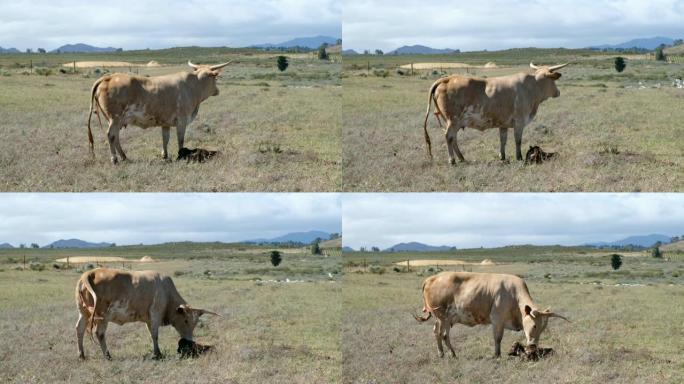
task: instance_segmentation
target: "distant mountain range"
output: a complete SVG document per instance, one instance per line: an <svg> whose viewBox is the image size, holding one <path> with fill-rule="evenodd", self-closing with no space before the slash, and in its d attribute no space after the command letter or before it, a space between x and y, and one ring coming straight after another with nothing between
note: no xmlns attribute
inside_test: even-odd
<svg viewBox="0 0 684 384"><path fill-rule="evenodd" d="M608 247L617 246L619 247L628 246L651 247L659 241L664 244L671 242L671 237L666 235L658 234L650 234L648 235L632 236L619 240L611 242L598 242L586 244L585 245L597 247Z"/></svg>
<svg viewBox="0 0 684 384"><path fill-rule="evenodd" d="M78 239L69 239L65 240L61 239L54 242L43 247L44 248L103 248L112 246L112 243L100 242L102 243L93 243L85 241Z"/></svg>
<svg viewBox="0 0 684 384"><path fill-rule="evenodd" d="M345 247L342 247L342 252L353 252L356 251L352 248L347 246L343 246Z"/></svg>
<svg viewBox="0 0 684 384"><path fill-rule="evenodd" d="M117 51L117 48L111 47L102 48L93 46L86 44L80 43L75 44L67 44L60 47L54 50L49 51L53 53L57 52L66 53L78 53L101 52L112 52Z"/></svg>
<svg viewBox="0 0 684 384"><path fill-rule="evenodd" d="M325 43L329 45L336 45L338 38L327 36L314 36L312 37L303 37L297 38L280 43L274 44L270 43L260 44L249 46L252 48L281 48L304 47L313 49L318 48Z"/></svg>
<svg viewBox="0 0 684 384"><path fill-rule="evenodd" d="M343 55L351 56L355 55L359 55L359 53L352 49L346 49L341 51Z"/></svg>
<svg viewBox="0 0 684 384"><path fill-rule="evenodd" d="M653 50L662 44L669 45L673 45L674 39L667 37L653 37L651 38L639 38L627 41L623 43L612 45L607 44L596 46L589 47L592 49L623 49L638 48L650 50Z"/></svg>
<svg viewBox="0 0 684 384"><path fill-rule="evenodd" d="M384 250L384 252L406 252L410 251L417 252L427 252L448 251L456 248L455 247L449 246L434 246L425 244L418 242L409 242L407 243L399 243Z"/></svg>
<svg viewBox="0 0 684 384"><path fill-rule="evenodd" d="M437 49L426 46L420 45L414 45L410 46L403 46L396 49L385 54L391 55L414 54L444 54L457 53L461 51L457 49L448 49L450 48L442 49Z"/></svg>
<svg viewBox="0 0 684 384"><path fill-rule="evenodd" d="M0 244L0 249L10 249L15 247L10 244L5 242L5 243Z"/></svg>
<svg viewBox="0 0 684 384"><path fill-rule="evenodd" d="M284 235L269 239L263 238L245 241L247 243L284 243L291 242L308 244L313 242L316 238L320 238L326 240L330 238L330 233L322 231L312 230L313 231L301 232L297 232L289 233Z"/></svg>
<svg viewBox="0 0 684 384"><path fill-rule="evenodd" d="M20 51L18 49L14 48L6 48L0 47L0 54L7 53L20 53Z"/></svg>

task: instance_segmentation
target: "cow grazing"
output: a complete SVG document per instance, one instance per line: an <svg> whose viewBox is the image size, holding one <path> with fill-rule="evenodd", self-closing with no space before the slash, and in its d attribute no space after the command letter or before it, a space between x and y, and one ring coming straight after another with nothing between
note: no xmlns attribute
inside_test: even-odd
<svg viewBox="0 0 684 384"><path fill-rule="evenodd" d="M177 291L171 278L154 271L127 271L103 268L98 268L82 274L77 283L75 293L79 316L76 326L79 357L84 359L83 336L87 330L91 336L94 330L105 358L112 359L106 344L105 334L109 321L121 325L131 322L144 322L152 338L154 357L159 358L161 354L158 344L158 331L160 326L172 325L183 339L192 340L194 328L203 314L217 314L208 310L191 308Z"/></svg>
<svg viewBox="0 0 684 384"><path fill-rule="evenodd" d="M501 353L500 346L504 329L524 331L528 346L537 346L541 333L546 328L549 317L557 317L569 321L564 317L548 310L540 311L534 303L523 279L513 275L501 274L458 272L443 272L425 279L423 286L423 312L428 313L422 317L414 315L415 319L421 322L427 321L433 315L437 318L433 329L437 342L439 356L444 357L442 342L445 342L453 357L456 356L449 337L450 328L457 323L470 326L491 324L494 336L495 356L499 357Z"/></svg>
<svg viewBox="0 0 684 384"><path fill-rule="evenodd" d="M193 71L154 77L142 77L119 73L104 76L95 81L91 91L91 102L88 123L88 138L92 152L94 145L91 126L92 114L103 115L108 122L107 134L111 155L111 160L115 165L118 161L117 154L125 161L126 156L122 149L119 138L120 129L130 124L145 128L162 126L162 158L168 159L167 149L170 133L170 127L176 126L179 152L183 147L186 127L192 122L197 115L200 104L208 98L220 94L215 82L220 70L231 62L215 65L198 65L188 62Z"/></svg>
<svg viewBox="0 0 684 384"><path fill-rule="evenodd" d="M435 115L441 127L440 116L446 121L445 135L449 156L449 164L455 164L455 155L461 162L465 160L457 144L457 133L459 129L474 128L482 131L491 128L499 128L500 140L500 159L505 160L505 149L509 127L514 129L517 160L522 160L521 146L523 129L536 115L539 105L548 98L558 97L560 93L554 82L562 76L557 70L566 66L567 64L552 66L535 66L532 62L530 66L536 70L534 74L523 73L486 79L454 75L442 78L433 83L429 90L428 103L424 124L424 136L429 157L432 158L430 138L427 131L427 123L433 99L435 103Z"/></svg>

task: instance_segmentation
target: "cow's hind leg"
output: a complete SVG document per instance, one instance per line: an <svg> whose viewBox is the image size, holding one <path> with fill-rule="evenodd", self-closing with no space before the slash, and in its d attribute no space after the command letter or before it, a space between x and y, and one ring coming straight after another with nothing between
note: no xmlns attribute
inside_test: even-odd
<svg viewBox="0 0 684 384"><path fill-rule="evenodd" d="M453 358L456 356L454 349L451 344L450 338L450 334L451 324L446 323L443 327L443 338L446 345L449 349Z"/></svg>
<svg viewBox="0 0 684 384"><path fill-rule="evenodd" d="M111 361L111 355L107 347L105 334L107 327L107 321L102 321L97 324L96 329L96 335L102 351L105 358Z"/></svg>
<svg viewBox="0 0 684 384"><path fill-rule="evenodd" d="M516 151L516 160L521 161L523 160L521 149L523 131L524 127L516 127L514 128L514 132Z"/></svg>
<svg viewBox="0 0 684 384"><path fill-rule="evenodd" d="M505 150L507 141L507 138L508 128L499 128L500 142L500 151L499 156L502 161L506 160Z"/></svg>
<svg viewBox="0 0 684 384"><path fill-rule="evenodd" d="M436 338L438 350L438 354L441 359L444 356L443 345L442 346L443 338L442 321L439 319L437 319L434 325L433 330L434 333Z"/></svg>
<svg viewBox="0 0 684 384"><path fill-rule="evenodd" d="M454 154L458 157L459 161L464 162L465 160L458 146L457 141L457 131L461 128L460 124L452 120L448 120L446 130L445 136L449 153L449 163L453 165L456 163L454 156Z"/></svg>
<svg viewBox="0 0 684 384"><path fill-rule="evenodd" d="M83 342L84 335L86 328L87 322L86 318L83 314L79 312L79 317L76 324L76 329L77 341L79 357L81 359L85 359L85 356Z"/></svg>
<svg viewBox="0 0 684 384"><path fill-rule="evenodd" d="M162 157L164 160L168 160L168 154L167 149L170 136L170 127L166 126L162 127Z"/></svg>
<svg viewBox="0 0 684 384"><path fill-rule="evenodd" d="M114 165L118 163L117 153L117 149L123 160L125 160L125 155L121 149L119 141L119 134L122 125L118 118L113 118L109 123L107 134L111 155L111 160Z"/></svg>

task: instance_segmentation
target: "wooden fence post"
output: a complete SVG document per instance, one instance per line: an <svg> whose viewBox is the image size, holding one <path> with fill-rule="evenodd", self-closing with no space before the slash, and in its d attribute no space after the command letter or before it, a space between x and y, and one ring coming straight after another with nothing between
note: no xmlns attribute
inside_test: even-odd
<svg viewBox="0 0 684 384"><path fill-rule="evenodd" d="M73 64L73 73L76 73L76 61L74 61Z"/></svg>
<svg viewBox="0 0 684 384"><path fill-rule="evenodd" d="M414 74L414 67L412 62L411 64L411 76L415 75Z"/></svg>
<svg viewBox="0 0 684 384"><path fill-rule="evenodd" d="M32 60L30 60L30 74L32 74L32 70L33 66L32 64Z"/></svg>

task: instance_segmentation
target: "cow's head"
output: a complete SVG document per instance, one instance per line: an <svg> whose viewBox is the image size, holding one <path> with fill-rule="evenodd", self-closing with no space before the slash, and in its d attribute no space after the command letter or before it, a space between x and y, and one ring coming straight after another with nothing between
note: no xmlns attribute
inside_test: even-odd
<svg viewBox="0 0 684 384"><path fill-rule="evenodd" d="M197 76L201 89L203 92L205 97L216 96L219 94L219 90L216 84L216 79L220 73L220 69L231 63L231 61L221 64L211 66L209 65L196 65L189 61L188 60L188 65L194 69L194 72Z"/></svg>
<svg viewBox="0 0 684 384"><path fill-rule="evenodd" d="M552 317L556 317L561 318L569 322L568 319L560 315L551 312L549 308L543 311L531 308L529 305L525 305L524 310L525 313L523 319L523 328L527 341L527 345L537 345L539 341L541 333L543 332L547 325L548 319Z"/></svg>
<svg viewBox="0 0 684 384"><path fill-rule="evenodd" d="M543 99L560 96L560 92L556 86L555 81L561 77L561 74L556 71L568 65L568 63L554 66L537 66L530 62L530 67L535 70L535 79L539 85L539 88L542 94Z"/></svg>
<svg viewBox="0 0 684 384"><path fill-rule="evenodd" d="M177 331L181 337L189 340L193 340L193 332L198 323L201 316L205 314L209 314L221 316L208 310L192 308L186 304L182 304L177 307L175 312L171 319L171 324Z"/></svg>

